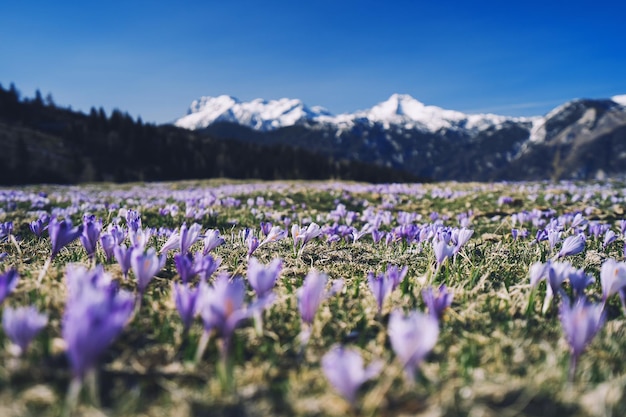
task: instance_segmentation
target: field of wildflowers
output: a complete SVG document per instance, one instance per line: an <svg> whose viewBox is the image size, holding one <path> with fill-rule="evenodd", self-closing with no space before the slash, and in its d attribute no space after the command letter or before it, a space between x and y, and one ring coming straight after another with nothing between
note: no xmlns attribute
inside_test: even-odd
<svg viewBox="0 0 626 417"><path fill-rule="evenodd" d="M412 184L374 185L338 182L260 182L201 181L121 185L38 186L0 190L0 296L2 324L0 335L0 416L94 415L135 416L401 415L454 416L564 415L583 416L626 415L626 262L626 185L619 182L590 183Z"/></svg>

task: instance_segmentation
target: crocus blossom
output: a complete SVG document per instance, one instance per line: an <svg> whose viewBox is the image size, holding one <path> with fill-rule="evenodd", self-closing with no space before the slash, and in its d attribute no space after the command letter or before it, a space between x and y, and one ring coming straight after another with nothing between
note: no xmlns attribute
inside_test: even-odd
<svg viewBox="0 0 626 417"><path fill-rule="evenodd" d="M269 265L262 265L256 258L251 257L248 263L248 269L247 273L248 281L255 292L258 298L263 298L271 293L279 276L282 269L282 260L279 258L274 259Z"/></svg>
<svg viewBox="0 0 626 417"><path fill-rule="evenodd" d="M444 238L433 243L433 248L435 255L437 265L442 265L445 259L449 258L453 256L455 252L455 247L448 245Z"/></svg>
<svg viewBox="0 0 626 417"><path fill-rule="evenodd" d="M304 280L302 287L297 290L298 304L303 322L309 325L312 325L317 310L322 301L340 291L343 285L343 280L335 280L329 292L325 288L328 281L328 276L313 269L307 275Z"/></svg>
<svg viewBox="0 0 626 417"><path fill-rule="evenodd" d="M75 379L81 381L84 377L85 373L95 366L99 357L120 333L128 321L132 313L134 305L134 297L129 292L117 289L115 285L107 275L99 268L95 270L87 270L79 268L74 268L67 271L69 295L62 321L62 335L67 345L67 352Z"/></svg>
<svg viewBox="0 0 626 417"><path fill-rule="evenodd" d="M4 331L14 345L15 344L19 349L18 354L23 354L27 349L30 343L33 339L46 325L48 321L47 315L39 312L33 305L26 307L19 307L15 309L10 307L6 307L3 312L2 322Z"/></svg>
<svg viewBox="0 0 626 417"><path fill-rule="evenodd" d="M626 314L626 262L618 262L613 259L607 259L602 265L600 275L603 297L602 299L605 304L609 297L617 293L620 295L623 310Z"/></svg>
<svg viewBox="0 0 626 417"><path fill-rule="evenodd" d="M210 252L219 246L224 244L225 242L224 238L221 237L219 230L215 229L210 229L206 231L204 236L203 243L204 247L203 248L203 252L206 256Z"/></svg>
<svg viewBox="0 0 626 417"><path fill-rule="evenodd" d="M264 240L260 242L259 247L264 245L268 243L275 242L285 238L285 237L287 233L285 229L283 229L279 226L272 226L267 233L265 238Z"/></svg>
<svg viewBox="0 0 626 417"><path fill-rule="evenodd" d="M571 304L565 300L561 305L560 312L560 319L565 337L570 347L571 352L570 373L570 380L573 380L574 375L578 360L581 354L604 324L605 317L602 304L591 304L585 299L579 299Z"/></svg>
<svg viewBox="0 0 626 417"><path fill-rule="evenodd" d="M100 235L102 228L102 221L90 215L85 215L83 222L83 228L82 232L80 236L80 240L87 253L88 257L91 259L95 256L97 245Z"/></svg>
<svg viewBox="0 0 626 417"><path fill-rule="evenodd" d="M439 324L437 319L433 315L425 314L415 310L406 315L398 310L394 310L391 314L388 327L388 333L392 347L405 369L408 376L412 379L416 369L425 357L433 348L437 341L439 333Z"/></svg>
<svg viewBox="0 0 626 417"><path fill-rule="evenodd" d="M137 281L138 290L140 294L144 293L149 283L156 274L164 267L166 259L164 255L158 255L154 248L149 248L147 252L145 252L139 248L135 248L131 255L130 261L133 272Z"/></svg>
<svg viewBox="0 0 626 417"><path fill-rule="evenodd" d="M17 270L12 268L5 272L0 274L0 305L4 300L16 287L19 280L19 276Z"/></svg>
<svg viewBox="0 0 626 417"><path fill-rule="evenodd" d="M428 313L439 320L441 320L444 314L446 309L450 307L453 299L453 294L448 291L446 286L443 283L438 289L436 295L431 285L421 291L422 298L428 309Z"/></svg>
<svg viewBox="0 0 626 417"><path fill-rule="evenodd" d="M51 241L52 249L50 258L53 259L59 252L62 248L70 243L81 235L83 227L82 225L74 227L69 219L60 221L54 216L50 221L48 231Z"/></svg>
<svg viewBox="0 0 626 417"><path fill-rule="evenodd" d="M381 312L384 302L389 295L392 291L394 282L386 275L384 274L375 275L373 272L369 272L367 278L369 287L376 300L377 305L379 314Z"/></svg>
<svg viewBox="0 0 626 417"><path fill-rule="evenodd" d="M561 258L567 256L572 256L581 253L585 248L585 241L583 235L579 234L567 237L563 242L561 249L556 257Z"/></svg>
<svg viewBox="0 0 626 417"><path fill-rule="evenodd" d="M360 353L356 350L336 345L323 356L321 362L323 372L330 383L339 393L339 394L354 406L357 392L361 385L368 380L374 378L379 375L383 367L382 361L375 361L365 367Z"/></svg>
<svg viewBox="0 0 626 417"><path fill-rule="evenodd" d="M183 224L180 229L180 251L182 254L186 254L194 243L200 239L201 225L194 222L191 226L187 227L187 225Z"/></svg>
<svg viewBox="0 0 626 417"><path fill-rule="evenodd" d="M225 344L228 345L233 332L240 321L250 316L250 312L246 307L244 303L245 291L245 286L243 280L238 277L231 279L228 274L224 273L217 276L213 286L208 286L205 282L201 283L201 291L198 302L198 310L204 325L205 333L209 334L211 331L215 331L222 336Z"/></svg>
<svg viewBox="0 0 626 417"><path fill-rule="evenodd" d="M134 248L127 248L125 244L118 245L113 248L114 257L120 266L124 278L128 278L128 272L131 268L131 258Z"/></svg>
<svg viewBox="0 0 626 417"><path fill-rule="evenodd" d="M197 311L197 302L200 292L200 287L192 288L187 284L181 284L174 282L173 285L173 297L177 310L181 317L185 333L189 328Z"/></svg>

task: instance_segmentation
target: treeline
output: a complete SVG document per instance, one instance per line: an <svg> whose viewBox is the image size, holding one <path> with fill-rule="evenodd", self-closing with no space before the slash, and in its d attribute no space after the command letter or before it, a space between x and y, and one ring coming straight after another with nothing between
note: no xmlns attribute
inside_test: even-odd
<svg viewBox="0 0 626 417"><path fill-rule="evenodd" d="M38 90L33 98L23 98L12 83L7 90L0 85L0 142L4 150L0 155L0 184L52 183L156 181L224 177L242 179L343 179L373 182L401 182L417 180L410 174L380 166L345 160L339 160L283 145L265 146L255 143L216 139L169 125L156 125L133 119L129 114L114 109L109 116L103 109L92 108L88 114L58 107L49 93L44 99Z"/></svg>

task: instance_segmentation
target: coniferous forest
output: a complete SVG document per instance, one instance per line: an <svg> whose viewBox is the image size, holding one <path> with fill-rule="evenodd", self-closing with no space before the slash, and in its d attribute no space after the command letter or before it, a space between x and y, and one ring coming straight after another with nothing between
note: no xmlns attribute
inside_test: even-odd
<svg viewBox="0 0 626 417"><path fill-rule="evenodd" d="M0 142L3 150L0 154L0 184L60 183L157 181L224 177L238 179L340 179L373 182L404 182L418 179L405 172L375 165L324 156L302 149L297 149L284 145L268 145L215 138L169 125L157 125L143 122L140 118L134 119L129 114L116 109L109 114L103 109L92 108L88 114L57 106L51 94L44 97L38 90L33 98L22 97L15 85L11 84L8 89L0 85Z"/></svg>

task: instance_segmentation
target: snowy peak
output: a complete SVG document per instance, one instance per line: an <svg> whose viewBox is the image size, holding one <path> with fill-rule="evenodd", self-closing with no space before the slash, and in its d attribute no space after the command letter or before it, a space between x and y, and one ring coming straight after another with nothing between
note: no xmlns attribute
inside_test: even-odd
<svg viewBox="0 0 626 417"><path fill-rule="evenodd" d="M311 108L306 107L300 100L283 98L278 100L270 100L256 99L249 102L242 102L231 96L223 95L216 97L203 97L193 101L186 115L175 122L176 126L193 130L204 128L216 122L229 122L247 126L255 130L266 131L296 124L303 121L313 120L321 116L327 116L331 114L325 109L318 106Z"/></svg>
<svg viewBox="0 0 626 417"><path fill-rule="evenodd" d="M366 110L334 116L321 106L308 107L299 100L286 98L268 101L259 99L248 102L242 102L231 96L205 97L193 101L186 116L182 117L175 122L176 126L191 129L203 129L216 122L229 122L239 124L260 131L268 131L297 124L313 124L330 125L340 129L348 129L358 124L381 124L386 128L393 126L430 132L437 132L441 130L461 130L474 133L508 121L527 121L527 119L506 117L490 114L478 114L470 115L460 112L427 105L406 94L393 94L390 98Z"/></svg>
<svg viewBox="0 0 626 417"><path fill-rule="evenodd" d="M618 95L611 97L611 100L614 102L623 106L626 106L626 94L622 95Z"/></svg>

